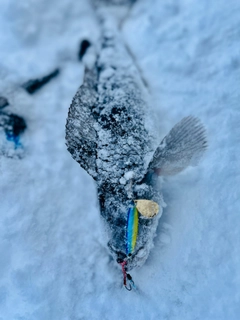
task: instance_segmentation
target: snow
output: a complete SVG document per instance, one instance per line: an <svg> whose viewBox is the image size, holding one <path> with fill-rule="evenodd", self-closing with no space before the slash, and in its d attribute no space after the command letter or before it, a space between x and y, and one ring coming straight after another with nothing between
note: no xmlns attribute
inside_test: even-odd
<svg viewBox="0 0 240 320"><path fill-rule="evenodd" d="M237 0L222 1L166 0L138 0L124 23L122 33L149 87L151 102L149 112L153 112L160 141L178 121L189 114L199 117L206 127L209 141L209 149L200 165L175 176L164 178L163 190L164 200L167 205L160 220L154 247L145 265L131 273L137 287L136 291L128 292L123 288L121 271L110 258L106 244L106 238L100 217L95 186L91 177L72 159L65 146L65 126L68 108L83 78L84 66L77 59L78 46L82 39L88 39L97 46L99 31L94 12L88 1L63 1L28 0L21 2L14 0L2 0L0 6L0 96L6 97L11 104L4 109L19 115L26 119L27 129L21 139L24 151L21 159L1 156L0 163L0 209L0 319L21 320L64 319L118 319L237 320L240 316L240 273L239 198L240 169L238 160L240 140L239 78L240 72L239 48L240 4ZM20 87L28 79L41 77L53 71L56 67L60 67L60 74L31 96Z"/></svg>

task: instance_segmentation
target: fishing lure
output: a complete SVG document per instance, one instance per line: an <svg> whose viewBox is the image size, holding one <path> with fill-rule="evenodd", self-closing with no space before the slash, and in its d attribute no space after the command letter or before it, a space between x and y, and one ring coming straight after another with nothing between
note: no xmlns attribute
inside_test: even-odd
<svg viewBox="0 0 240 320"><path fill-rule="evenodd" d="M153 245L153 239L156 233L156 229L165 204L162 196L160 175L170 175L178 173L190 165L195 166L202 156L207 146L205 130L198 118L190 116L183 118L169 133L156 148L153 140L145 124L145 113L147 109L147 105L143 97L144 87L141 77L122 41L117 24L111 16L106 15L101 21L103 33L101 48L95 63L86 69L84 80L82 85L77 92L69 109L66 127L66 142L68 150L72 156L96 181L101 215L106 227L108 238L108 246L111 254L122 269L124 286L129 290L135 286L129 272L133 268L142 266L146 260Z"/></svg>
<svg viewBox="0 0 240 320"><path fill-rule="evenodd" d="M133 250L134 251L136 244L138 232L138 219L139 219L138 215L138 211L135 205L134 207L130 207L128 211L127 223L126 240L126 253L127 255L132 254Z"/></svg>
<svg viewBox="0 0 240 320"><path fill-rule="evenodd" d="M140 214L144 217L151 218L156 215L159 211L159 205L153 201L140 199L142 200L135 200L134 205L129 208L127 217L126 238L126 256L130 258L135 249L136 244L138 235L138 229ZM122 264L122 269L124 278L123 282L126 289L130 291L134 285L134 283L130 275L126 271L125 267L127 266L127 260L122 261L121 259L118 259L118 263ZM131 284L127 287L127 278Z"/></svg>

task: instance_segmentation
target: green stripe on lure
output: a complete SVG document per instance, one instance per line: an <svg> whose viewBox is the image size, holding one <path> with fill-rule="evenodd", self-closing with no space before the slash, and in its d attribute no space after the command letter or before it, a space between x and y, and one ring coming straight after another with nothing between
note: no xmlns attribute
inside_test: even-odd
<svg viewBox="0 0 240 320"><path fill-rule="evenodd" d="M137 208L135 206L128 209L127 225L126 236L126 253L127 255L130 254L134 251L136 244L138 233L138 220L139 216Z"/></svg>

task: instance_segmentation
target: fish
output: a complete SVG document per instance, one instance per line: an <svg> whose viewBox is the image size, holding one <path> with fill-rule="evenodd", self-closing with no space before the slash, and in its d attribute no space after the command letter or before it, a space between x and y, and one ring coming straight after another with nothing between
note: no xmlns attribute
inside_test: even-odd
<svg viewBox="0 0 240 320"><path fill-rule="evenodd" d="M117 24L111 15L106 15L102 21L102 30L101 45L95 61L91 66L86 67L83 83L75 95L69 109L66 125L66 146L72 156L89 175L95 180L99 202L100 214L104 223L108 239L108 249L114 260L122 269L125 287L130 290L133 284L129 271L144 264L153 246L153 241L165 204L162 193L162 177L179 173L189 166L197 166L207 147L206 129L198 118L194 116L187 116L177 123L156 147L156 142L152 137L146 124L146 115L149 109L145 97L144 82L140 73L123 41Z"/></svg>

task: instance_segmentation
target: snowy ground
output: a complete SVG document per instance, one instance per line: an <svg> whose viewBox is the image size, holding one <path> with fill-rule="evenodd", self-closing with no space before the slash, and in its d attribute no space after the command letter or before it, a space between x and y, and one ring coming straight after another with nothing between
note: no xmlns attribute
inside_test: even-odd
<svg viewBox="0 0 240 320"><path fill-rule="evenodd" d="M191 114L199 117L206 126L209 139L209 148L200 167L189 169L177 176L166 179L163 192L165 201L168 205L160 222L154 248L146 264L141 268L131 273L139 290L130 292L122 288L122 275L109 256L102 224L100 219L94 182L71 157L66 149L64 137L66 117L71 100L82 80L84 68L77 58L79 42L85 38L95 42L99 33L96 19L88 1L0 0L0 96L6 97L10 104L5 110L23 116L28 126L21 139L22 159L2 156L0 160L0 276L0 320L63 320L101 319L236 320L240 318L240 197L239 193L240 177L240 166L238 158L240 150L240 109L239 105L240 57L240 2L236 0L223 1L205 0L138 0L123 27L122 33L148 84L155 112L160 141L176 122L185 116ZM59 66L60 74L34 94L30 95L21 88L22 84L30 79L44 76ZM12 142L5 141L4 133L0 132L1 145L15 153Z"/></svg>

